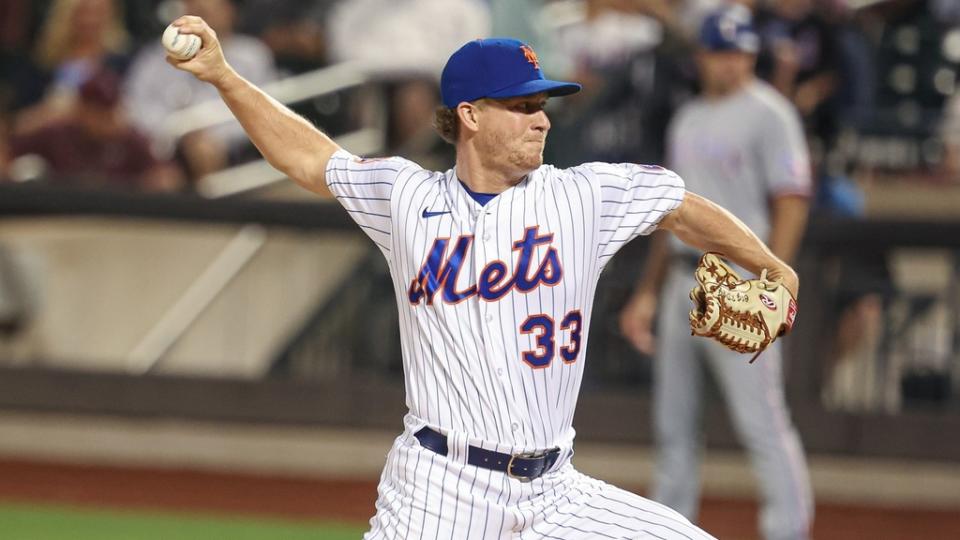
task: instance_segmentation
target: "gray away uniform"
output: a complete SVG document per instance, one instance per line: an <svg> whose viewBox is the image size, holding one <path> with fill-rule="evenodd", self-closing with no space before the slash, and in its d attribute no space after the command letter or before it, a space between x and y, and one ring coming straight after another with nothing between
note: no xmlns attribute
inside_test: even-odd
<svg viewBox="0 0 960 540"><path fill-rule="evenodd" d="M760 527L767 540L807 538L813 507L805 458L785 403L781 370L782 359L779 341L763 353L755 364L748 364L745 357L710 340L691 339L687 314L690 306L675 300L686 297L695 284L692 271L698 254L671 237L672 258L663 293L666 300L659 314L659 347L654 382L654 423L659 453L653 498L695 520L699 495L700 414L703 389L704 366L708 366L723 393L736 431L748 452L762 491ZM770 198L787 194L810 194L809 160L800 122L791 104L767 84L756 80L734 94L718 99L699 98L684 106L675 116L668 134L669 166L685 180L687 190L710 199L732 212L766 242L770 232Z"/></svg>

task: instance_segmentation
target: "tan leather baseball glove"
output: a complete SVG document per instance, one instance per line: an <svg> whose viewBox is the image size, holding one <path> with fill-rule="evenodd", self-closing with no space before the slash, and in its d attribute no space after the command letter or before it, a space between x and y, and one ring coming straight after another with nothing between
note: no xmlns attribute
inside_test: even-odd
<svg viewBox="0 0 960 540"><path fill-rule="evenodd" d="M792 293L778 281L767 280L767 271L763 270L759 279L744 280L716 253L711 252L703 254L695 271L698 284L689 294L695 308L688 314L693 334L715 339L732 350L743 353L755 353L751 362L778 337L784 335L792 328L797 312L797 303Z"/></svg>

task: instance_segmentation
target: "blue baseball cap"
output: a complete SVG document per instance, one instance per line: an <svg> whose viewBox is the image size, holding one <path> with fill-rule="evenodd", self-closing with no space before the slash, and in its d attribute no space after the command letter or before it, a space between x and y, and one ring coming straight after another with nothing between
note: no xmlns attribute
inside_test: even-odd
<svg viewBox="0 0 960 540"><path fill-rule="evenodd" d="M443 105L454 109L460 102L468 102L483 98L506 98L529 95L544 92L551 96L561 96L576 93L582 88L580 84L545 79L539 64L537 56L531 48L519 40L504 38L477 39L467 43L451 55L442 72L440 85Z"/></svg>
<svg viewBox="0 0 960 540"><path fill-rule="evenodd" d="M709 51L737 51L754 54L759 51L760 39L753 25L752 15L749 9L742 5L732 5L709 14L703 21L700 29L699 42L702 48Z"/></svg>

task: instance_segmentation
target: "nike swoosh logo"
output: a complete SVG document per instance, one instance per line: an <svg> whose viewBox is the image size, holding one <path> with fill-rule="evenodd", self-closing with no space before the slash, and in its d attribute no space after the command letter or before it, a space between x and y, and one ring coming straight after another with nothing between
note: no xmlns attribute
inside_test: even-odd
<svg viewBox="0 0 960 540"><path fill-rule="evenodd" d="M425 218L435 217L440 215L449 214L452 212L448 211L429 211L425 208L422 213L422 217Z"/></svg>

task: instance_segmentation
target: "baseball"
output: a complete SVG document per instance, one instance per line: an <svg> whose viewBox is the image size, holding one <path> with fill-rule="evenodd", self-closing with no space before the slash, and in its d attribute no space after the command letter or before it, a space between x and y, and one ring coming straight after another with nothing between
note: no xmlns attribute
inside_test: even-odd
<svg viewBox="0 0 960 540"><path fill-rule="evenodd" d="M201 41L200 37L192 34L181 34L176 26L171 24L164 30L161 41L169 55L179 60L188 60L195 56L201 47Z"/></svg>

